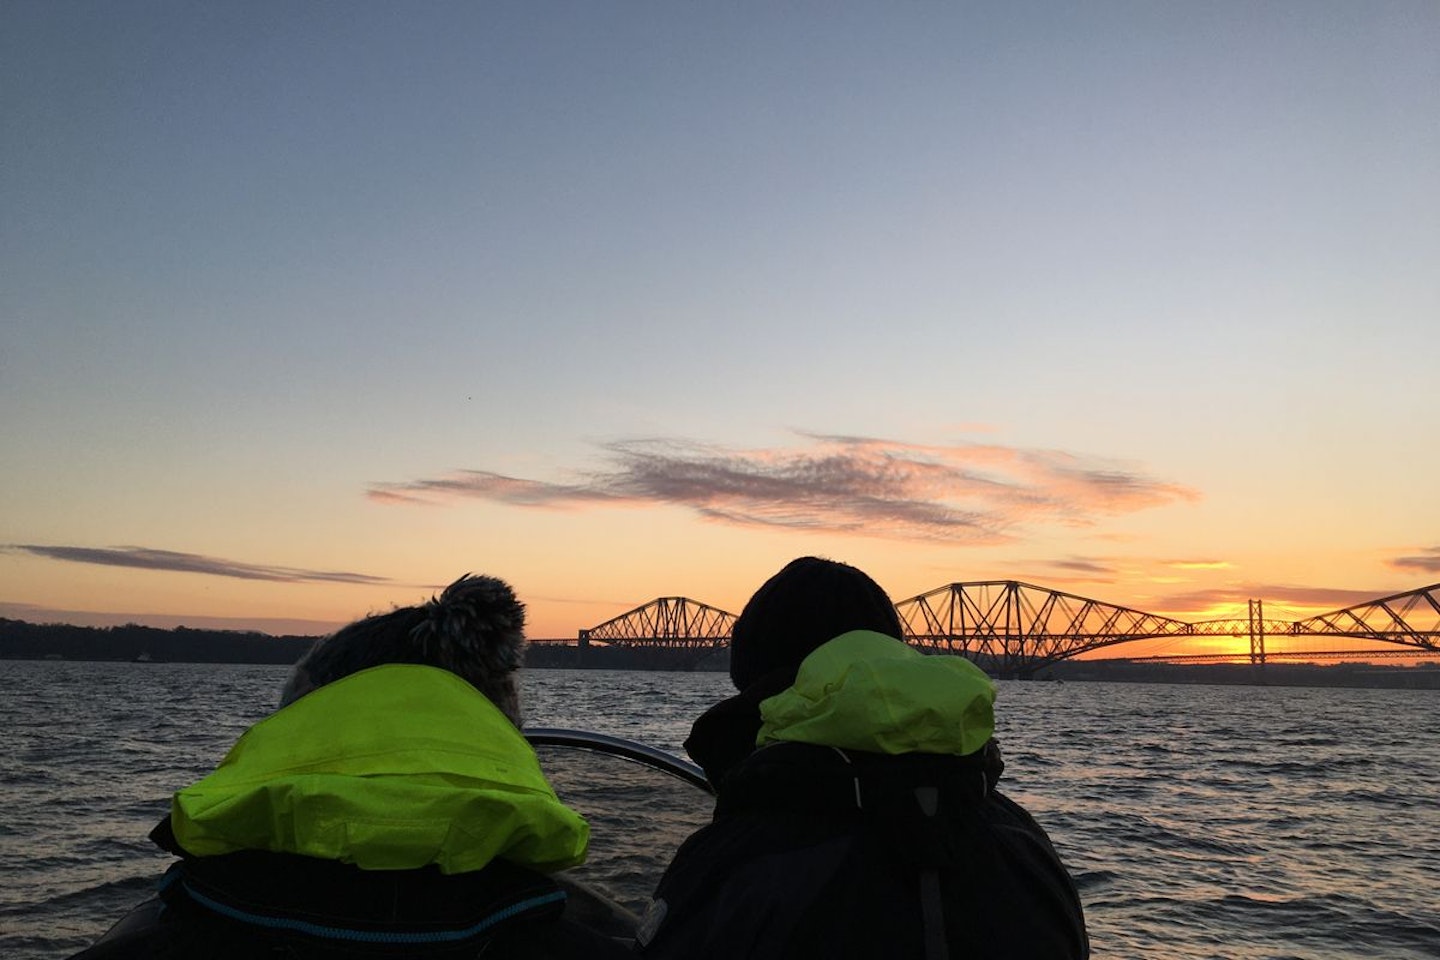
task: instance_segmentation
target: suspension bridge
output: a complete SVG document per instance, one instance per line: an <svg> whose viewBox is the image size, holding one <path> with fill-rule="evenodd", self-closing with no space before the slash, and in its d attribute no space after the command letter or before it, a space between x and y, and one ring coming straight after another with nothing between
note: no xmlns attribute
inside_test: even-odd
<svg viewBox="0 0 1440 960"><path fill-rule="evenodd" d="M1293 620L1266 618L1262 600L1250 599L1245 618L1185 621L1013 580L952 583L896 603L906 642L928 652L962 655L1000 676L1028 676L1048 664L1137 641L1169 641L1161 653L1113 659L1185 662L1313 660L1440 656L1440 583L1380 598L1316 616ZM735 614L685 597L662 597L578 633L580 648L593 644L691 651L698 659L728 647ZM1247 641L1249 654L1197 649L1208 640ZM1342 649L1306 649L1291 642L1298 638L1325 638L1342 644Z"/></svg>

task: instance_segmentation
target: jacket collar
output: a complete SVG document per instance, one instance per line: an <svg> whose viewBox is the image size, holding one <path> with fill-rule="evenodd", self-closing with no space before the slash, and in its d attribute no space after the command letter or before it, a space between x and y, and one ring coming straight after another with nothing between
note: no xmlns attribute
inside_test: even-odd
<svg viewBox="0 0 1440 960"><path fill-rule="evenodd" d="M174 795L171 820L176 844L192 855L211 856L251 849L350 862L365 869L411 869L434 863L444 874L477 870L498 856L543 870L558 869L583 861L588 839L588 824L561 803L542 774L533 750L510 721L484 696L456 675L433 667L397 663L363 671L315 690L247 730L212 774Z"/></svg>
<svg viewBox="0 0 1440 960"><path fill-rule="evenodd" d="M920 753L966 755L981 750L993 735L995 686L981 670L963 657L925 655L895 638L870 631L851 631L822 644L802 661L793 686L759 703L762 724L756 742L790 741L886 754Z"/></svg>

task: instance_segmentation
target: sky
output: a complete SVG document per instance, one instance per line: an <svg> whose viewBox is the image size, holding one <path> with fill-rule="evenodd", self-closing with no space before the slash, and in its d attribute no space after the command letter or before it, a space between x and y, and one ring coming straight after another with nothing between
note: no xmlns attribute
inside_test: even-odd
<svg viewBox="0 0 1440 960"><path fill-rule="evenodd" d="M1271 617L1297 618L1440 582L1440 377L1440 7L1431 1L1206 3L222 3L10 1L0 45L0 615L40 622L182 624L310 633L423 599L466 571L506 578L528 605L531 637L566 637L661 596L683 596L734 612L786 560L816 554L862 566L899 601L956 581L1017 580L1186 620L1240 614L1258 597Z"/></svg>

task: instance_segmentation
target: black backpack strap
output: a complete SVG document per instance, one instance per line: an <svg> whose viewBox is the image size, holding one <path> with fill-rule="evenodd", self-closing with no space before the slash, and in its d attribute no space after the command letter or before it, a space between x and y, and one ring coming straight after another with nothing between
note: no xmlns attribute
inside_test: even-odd
<svg viewBox="0 0 1440 960"><path fill-rule="evenodd" d="M949 960L943 899L941 891L938 865L928 864L921 868L919 880L922 920L924 928L925 955L927 960ZM937 815L939 808L939 792L937 788L928 786L915 788L916 801L924 817L932 818Z"/></svg>

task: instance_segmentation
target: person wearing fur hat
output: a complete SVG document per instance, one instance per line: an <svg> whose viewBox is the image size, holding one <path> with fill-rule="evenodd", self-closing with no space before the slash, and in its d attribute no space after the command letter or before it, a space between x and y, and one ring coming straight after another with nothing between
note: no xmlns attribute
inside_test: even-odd
<svg viewBox="0 0 1440 960"><path fill-rule="evenodd" d="M732 627L730 675L739 692L699 717L685 746L718 791L713 821L686 841L666 871L638 936L639 952L653 958L875 958L1066 960L1090 956L1083 912L1075 886L1046 834L1027 812L996 789L1004 765L993 736L994 684L963 657L925 655L906 644L893 602L871 578L852 566L811 556L792 561L758 589Z"/></svg>
<svg viewBox="0 0 1440 960"><path fill-rule="evenodd" d="M174 795L170 814L150 834L156 844L179 858L165 875L158 898L138 907L95 945L76 956L85 960L150 957L377 957L591 958L627 954L617 941L567 918L566 893L549 874L584 861L589 837L588 823L560 802L523 735L516 677L523 650L524 608L506 583L492 577L466 575L427 603L361 619L317 643L296 667L281 696L280 710L248 729L213 773Z"/></svg>

